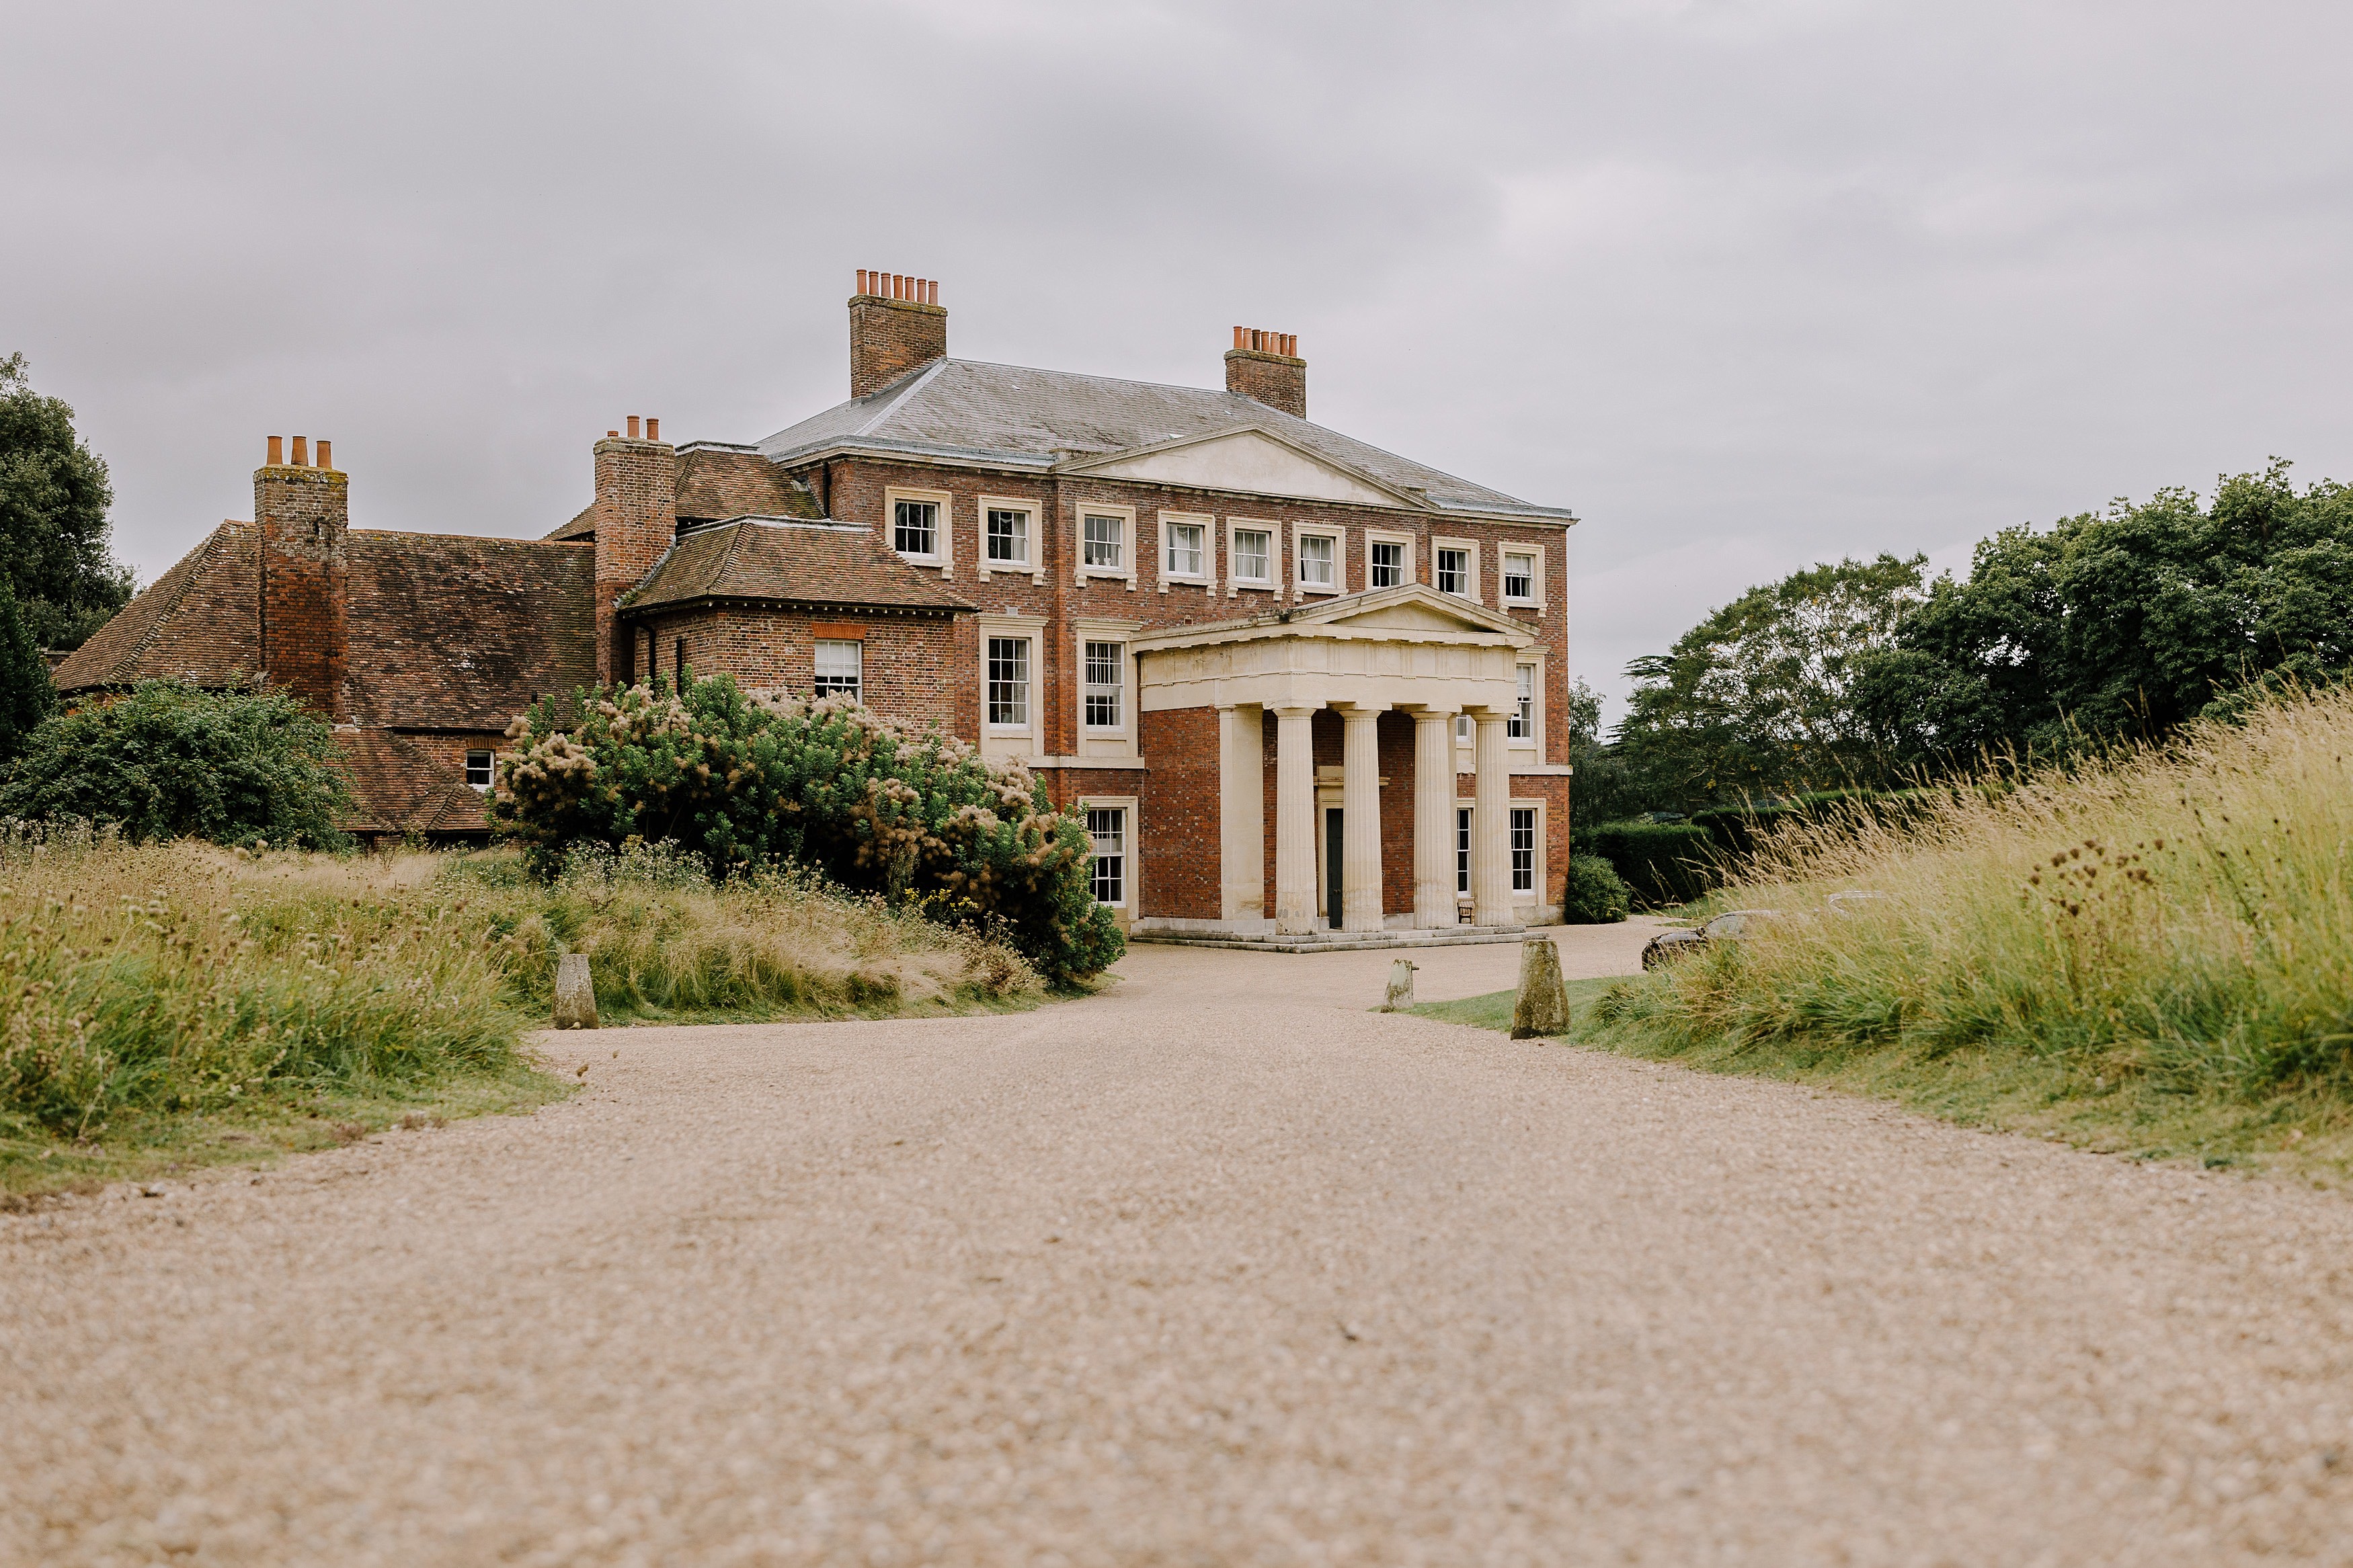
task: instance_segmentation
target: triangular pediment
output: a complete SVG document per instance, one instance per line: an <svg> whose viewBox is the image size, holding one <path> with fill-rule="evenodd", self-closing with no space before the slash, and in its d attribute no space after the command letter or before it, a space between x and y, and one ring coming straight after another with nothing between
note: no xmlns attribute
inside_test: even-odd
<svg viewBox="0 0 2353 1568"><path fill-rule="evenodd" d="M1186 488L1384 507L1421 506L1419 499L1256 426L1246 426L1065 463L1060 471Z"/></svg>
<svg viewBox="0 0 2353 1568"><path fill-rule="evenodd" d="M1345 627L1353 631L1441 632L1526 635L1527 627L1511 617L1456 595L1440 593L1421 584L1409 584L1398 587L1365 592L1325 602L1294 613L1289 624L1303 629L1312 626Z"/></svg>

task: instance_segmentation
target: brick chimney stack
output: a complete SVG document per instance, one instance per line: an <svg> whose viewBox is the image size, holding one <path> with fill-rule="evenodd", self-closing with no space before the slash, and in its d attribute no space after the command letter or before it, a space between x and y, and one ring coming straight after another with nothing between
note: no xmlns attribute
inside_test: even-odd
<svg viewBox="0 0 2353 1568"><path fill-rule="evenodd" d="M1298 341L1295 335L1235 326L1233 346L1225 355L1227 390L1303 419L1306 416L1306 363L1298 353Z"/></svg>
<svg viewBox="0 0 2353 1568"><path fill-rule="evenodd" d="M627 420L628 437L613 431L595 445L595 608L598 681L608 684L637 675L617 623L617 600L638 585L676 539L676 448L659 439L659 420L646 420L643 438L639 437L639 416L630 416Z"/></svg>
<svg viewBox="0 0 2353 1568"><path fill-rule="evenodd" d="M938 304L938 281L859 269L855 293L849 300L851 398L861 398L946 355L946 311Z"/></svg>
<svg viewBox="0 0 2353 1568"><path fill-rule="evenodd" d="M293 437L291 461L287 463L281 437L268 437L268 462L255 471L255 516L259 535L260 674L267 684L290 688L332 723L351 721L347 687L347 589L348 489L346 475L330 467L331 443L319 441L319 464L311 465L306 437Z"/></svg>

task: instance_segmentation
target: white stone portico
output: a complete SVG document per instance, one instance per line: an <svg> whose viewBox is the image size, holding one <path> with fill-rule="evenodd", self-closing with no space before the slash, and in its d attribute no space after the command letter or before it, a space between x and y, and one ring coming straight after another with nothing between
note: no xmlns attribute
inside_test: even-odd
<svg viewBox="0 0 2353 1568"><path fill-rule="evenodd" d="M1311 721L1317 709L1333 708L1343 721L1338 930L1345 934L1384 931L1380 790L1409 783L1380 778L1376 736L1379 715L1394 708L1414 719L1412 931L1465 936L1517 932L1506 827L1512 769L1505 734L1518 699L1517 664L1536 639L1525 623L1459 596L1410 583L1241 619L1150 632L1133 640L1141 710L1215 710L1218 721L1221 869L1219 921L1186 923L1194 936L1304 937L1332 929L1318 890L1318 788L1311 749ZM1456 717L1468 716L1475 730L1470 870L1472 931L1464 931L1458 910L1455 820L1458 770ZM1264 725L1275 724L1274 909L1265 906Z"/></svg>

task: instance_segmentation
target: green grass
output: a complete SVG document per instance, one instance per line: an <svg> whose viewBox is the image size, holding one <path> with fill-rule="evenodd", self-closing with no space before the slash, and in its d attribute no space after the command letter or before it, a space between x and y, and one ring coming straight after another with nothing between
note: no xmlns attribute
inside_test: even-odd
<svg viewBox="0 0 2353 1568"><path fill-rule="evenodd" d="M1504 1032L1511 1028L1517 992L1510 989L1457 1000L1419 1004L1403 1011L1439 1021ZM1573 1035L1579 1019L1598 998L1618 981L1609 978L1567 981L1563 990L1571 1013Z"/></svg>

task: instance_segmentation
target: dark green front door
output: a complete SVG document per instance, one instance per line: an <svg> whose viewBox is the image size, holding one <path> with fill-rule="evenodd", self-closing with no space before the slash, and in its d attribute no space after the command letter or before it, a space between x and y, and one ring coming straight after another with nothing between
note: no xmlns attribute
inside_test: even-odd
<svg viewBox="0 0 2353 1568"><path fill-rule="evenodd" d="M1327 915L1330 929L1340 930L1343 923L1343 810L1330 807L1325 814L1325 860L1327 870Z"/></svg>

